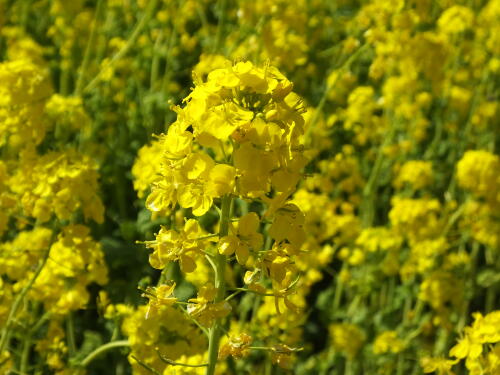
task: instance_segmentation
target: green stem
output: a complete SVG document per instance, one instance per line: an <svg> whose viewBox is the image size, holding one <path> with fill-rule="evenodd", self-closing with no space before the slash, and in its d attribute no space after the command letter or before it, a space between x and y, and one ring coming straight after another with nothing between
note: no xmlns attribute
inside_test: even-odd
<svg viewBox="0 0 500 375"><path fill-rule="evenodd" d="M445 329L441 328L438 333L438 336L436 341L435 339L434 352L434 356L438 356L443 354L447 345L449 337L449 332Z"/></svg>
<svg viewBox="0 0 500 375"><path fill-rule="evenodd" d="M70 73L68 68L62 68L62 70L60 76L60 85L59 90L62 95L65 96L68 94L69 86ZM64 65L66 64L61 64Z"/></svg>
<svg viewBox="0 0 500 375"><path fill-rule="evenodd" d="M347 358L346 360L345 371L345 375L353 375L354 373L354 363L352 359L351 358Z"/></svg>
<svg viewBox="0 0 500 375"><path fill-rule="evenodd" d="M164 356L157 350L157 354L161 360L162 361L170 365L174 366L178 366L196 368L205 367L208 365L206 364L201 364L195 365L183 363L176 362L172 360L167 358Z"/></svg>
<svg viewBox="0 0 500 375"><path fill-rule="evenodd" d="M221 48L223 43L224 30L224 26L226 17L226 0L219 0L219 5L218 3L219 11L219 17L218 21L216 39L214 49L216 53L220 51Z"/></svg>
<svg viewBox="0 0 500 375"><path fill-rule="evenodd" d="M265 361L265 375L272 375L272 371L273 369L270 361Z"/></svg>
<svg viewBox="0 0 500 375"><path fill-rule="evenodd" d="M399 352L397 359L397 364L396 375L403 375L404 373L404 358L402 354L400 353Z"/></svg>
<svg viewBox="0 0 500 375"><path fill-rule="evenodd" d="M336 84L340 77L343 72L349 69L352 64L369 46L368 44L365 44L360 47L338 68L338 74L334 81L330 85L326 86L326 88L319 102L314 111L314 113L309 125L306 130L304 136L307 144L312 132L316 124L319 119L320 114L327 101L328 95L331 90Z"/></svg>
<svg viewBox="0 0 500 375"><path fill-rule="evenodd" d="M76 353L76 343L74 329L74 322L72 313L70 312L68 315L66 323L67 333L67 339L68 345L69 355L72 356Z"/></svg>
<svg viewBox="0 0 500 375"><path fill-rule="evenodd" d="M85 367L89 364L96 358L105 352L118 347L129 347L130 345L128 341L129 340L120 340L118 341L110 342L99 347L92 352L84 359L82 361L80 364L81 367Z"/></svg>
<svg viewBox="0 0 500 375"><path fill-rule="evenodd" d="M152 0L148 5L144 15L135 27L130 37L127 41L125 45L113 56L107 66L108 69L117 63L122 57L124 57L134 44L135 42L153 14L158 4L158 0ZM100 81L103 70L101 70L96 76L83 90L85 92L92 90Z"/></svg>
<svg viewBox="0 0 500 375"><path fill-rule="evenodd" d="M32 338L30 333L28 333L27 337L24 338L23 343L23 347L21 357L20 372L23 373L27 373L29 358L29 356L31 349Z"/></svg>
<svg viewBox="0 0 500 375"><path fill-rule="evenodd" d="M221 323L221 319L217 319L214 323L209 332L208 364L206 371L206 375L214 375L217 361L220 338L222 330ZM217 254L215 261L216 268L215 279L215 287L217 288L217 292L215 300L216 303L224 300L226 292L225 277L226 259L225 255ZM222 199L219 233L220 239L228 234L230 216L231 200L231 196L224 196Z"/></svg>
<svg viewBox="0 0 500 375"><path fill-rule="evenodd" d="M386 146L392 142L395 132L396 127L392 119L388 133L379 147L375 163L370 173L368 181L363 189L362 218L363 227L370 227L373 223L375 215L375 192L378 185L378 180L384 159L384 150Z"/></svg>
<svg viewBox="0 0 500 375"><path fill-rule="evenodd" d="M163 40L164 35L162 30L160 30L155 42L153 49L153 56L151 65L150 86L150 91L154 92L157 81L158 80L160 64L161 55L160 51Z"/></svg>
<svg viewBox="0 0 500 375"><path fill-rule="evenodd" d="M187 312L187 310L180 305L178 305L183 313L185 314L186 318L193 322L205 335L208 339L210 336L208 330L204 327L195 319Z"/></svg>
<svg viewBox="0 0 500 375"><path fill-rule="evenodd" d="M23 27L26 32L29 19L29 13L31 9L31 0L26 0L23 4L22 9L21 24Z"/></svg>
<svg viewBox="0 0 500 375"><path fill-rule="evenodd" d="M331 313L332 311L332 315L336 313L338 311L340 304L343 292L343 288L344 286L342 280L337 275L336 282L332 308ZM346 268L345 264L343 264L340 272Z"/></svg>
<svg viewBox="0 0 500 375"><path fill-rule="evenodd" d="M37 323L32 327L29 334L31 335L36 334L39 329L44 325L46 321L48 321L51 316L51 313L49 312L45 312L40 319L38 319Z"/></svg>
<svg viewBox="0 0 500 375"><path fill-rule="evenodd" d="M414 315L412 321L413 324L415 324L419 322L424 309L424 302L419 298L418 297L414 308Z"/></svg>
<svg viewBox="0 0 500 375"><path fill-rule="evenodd" d="M78 95L80 94L83 86L83 81L90 62L90 57L92 48L95 44L97 33L97 24L102 8L103 0L98 0L97 2L94 20L93 21L89 38L86 48L83 60L78 73L78 77L75 89L75 94Z"/></svg>
<svg viewBox="0 0 500 375"><path fill-rule="evenodd" d="M160 372L159 372L142 361L136 357L132 355L131 357L142 367L147 370L156 375L161 375Z"/></svg>

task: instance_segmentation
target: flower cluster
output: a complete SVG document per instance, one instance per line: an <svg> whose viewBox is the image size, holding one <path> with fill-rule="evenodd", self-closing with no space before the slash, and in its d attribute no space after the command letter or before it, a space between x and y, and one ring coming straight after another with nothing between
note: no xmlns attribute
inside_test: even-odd
<svg viewBox="0 0 500 375"><path fill-rule="evenodd" d="M180 229L161 228L154 241L146 241L146 246L154 249L149 261L154 268L163 269L171 262L179 262L181 271L187 273L198 272L198 264L204 264L209 259L212 264L216 261L216 283L199 287L198 297L190 300L186 311L202 325L209 327L229 313L232 307L220 297L224 287L219 275L227 266L219 260L235 255L237 263L247 271L243 285L257 293L266 294L266 289L270 287L278 309L280 298L291 308L295 307L288 297L299 274L294 260L305 240L304 215L296 205L288 202L300 179L306 160L302 154L301 137L304 131L303 107L300 98L292 92L292 84L275 68L270 66L258 67L249 62L239 62L233 65L227 62L224 67L209 72L205 81L195 79L195 87L186 99L184 107L174 107L178 119L170 125L166 134L161 134L152 146L141 150L141 157L134 168L139 181L151 180L151 191L146 201L147 208L158 217L169 214L177 207L189 209L193 216L202 216L219 204L220 212L219 233L213 233L209 227L204 230L197 219L187 219ZM260 205L260 212L249 212L231 222L231 201L237 198ZM154 172L142 172L139 164L153 152L161 153L161 158ZM265 248L261 225L264 220L272 220L267 231L272 247ZM136 186L142 195L145 184L138 181ZM261 276L267 276L272 283L268 286Z"/></svg>

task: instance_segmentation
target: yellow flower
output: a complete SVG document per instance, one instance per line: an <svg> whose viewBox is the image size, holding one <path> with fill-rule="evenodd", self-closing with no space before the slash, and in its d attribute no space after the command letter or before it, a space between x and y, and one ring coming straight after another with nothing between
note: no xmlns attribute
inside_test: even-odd
<svg viewBox="0 0 500 375"><path fill-rule="evenodd" d="M163 155L163 144L158 140L154 140L150 145L146 145L139 149L138 154L131 171L134 178L133 185L134 183L134 188L137 192L139 199L143 197L145 193L149 188L157 179L160 172L161 163ZM148 203L154 207L161 207L165 205L160 203L161 204L154 205L154 196Z"/></svg>
<svg viewBox="0 0 500 375"><path fill-rule="evenodd" d="M235 252L238 263L245 265L246 262L250 254L250 249L257 251L260 249L263 244L263 238L262 234L258 233L260 222L258 215L252 212L247 214L240 218L237 230L235 230L235 234L228 235L220 239L219 244L219 253L226 255L231 255Z"/></svg>
<svg viewBox="0 0 500 375"><path fill-rule="evenodd" d="M148 365L160 371L168 371L170 367L161 360L157 352L172 360L184 363L182 358L186 356L199 355L205 352L206 338L198 327L182 312L171 306L160 306L156 315L149 316L146 320L147 306L141 306L136 309L129 307L121 326L122 331L128 338L132 350L128 358L135 374L147 374L144 370L131 356L135 356Z"/></svg>
<svg viewBox="0 0 500 375"><path fill-rule="evenodd" d="M193 137L192 133L186 130L188 123L177 121L169 126L167 134L159 136L159 141L163 147L163 152L164 150L166 158L178 159L183 158L191 152L192 146Z"/></svg>
<svg viewBox="0 0 500 375"><path fill-rule="evenodd" d="M420 364L425 374L426 373L437 372L438 375L454 375L454 373L451 369L453 365L457 363L457 360L450 360L443 358L437 357L439 358L426 357L420 358Z"/></svg>
<svg viewBox="0 0 500 375"><path fill-rule="evenodd" d="M269 234L277 243L287 239L292 245L299 249L304 241L305 239L305 233L303 227L305 220L305 216L295 204L288 203L276 211L274 220L269 230Z"/></svg>
<svg viewBox="0 0 500 375"><path fill-rule="evenodd" d="M351 358L355 357L363 345L365 340L365 335L363 331L357 326L353 324L347 323L339 323L337 324L332 324L329 328L330 335L332 343L335 349L342 352L346 355Z"/></svg>
<svg viewBox="0 0 500 375"><path fill-rule="evenodd" d="M146 319L157 314L159 309L163 306L170 306L174 304L178 299L172 296L176 285L175 282L172 282L168 284L163 284L157 287L148 287L145 291L142 296L149 298L148 309L146 315Z"/></svg>
<svg viewBox="0 0 500 375"><path fill-rule="evenodd" d="M188 313L199 321L203 326L210 326L214 320L227 316L231 311L231 307L227 301L214 302L216 296L217 290L212 284L207 284L199 289L197 298L189 299L187 309Z"/></svg>
<svg viewBox="0 0 500 375"><path fill-rule="evenodd" d="M455 346L450 349L449 355L456 358L461 359L465 358L469 356L472 358L476 358L480 356L482 351L482 344L477 342L473 342L472 337L466 333L466 336L459 340L459 341Z"/></svg>
<svg viewBox="0 0 500 375"><path fill-rule="evenodd" d="M474 19L474 15L473 11L469 8L464 6L458 5L454 5L444 11L437 22L440 31L446 34L451 34L460 33L465 31L473 26Z"/></svg>
<svg viewBox="0 0 500 375"><path fill-rule="evenodd" d="M153 252L150 256L150 263L153 268L162 269L171 261L179 261L182 272L193 272L196 268L196 264L195 260L201 252L204 241L198 239L203 236L203 232L198 222L193 219L189 219L185 224L183 229L179 232L174 230L168 230L164 225L156 235L156 239L152 241L146 241L145 243L148 248L152 248Z"/></svg>
<svg viewBox="0 0 500 375"><path fill-rule="evenodd" d="M98 167L96 163L87 156L79 153L73 149L68 149L64 152L50 152L42 156L38 155L33 150L27 150L21 154L17 173L11 177L10 183L13 191L21 197L21 203L25 214L37 219L42 223L48 221L54 213L60 220L69 220L76 211L81 210L85 218L101 223L104 219L104 207L98 193L99 188L98 181L99 175L97 171Z"/></svg>
<svg viewBox="0 0 500 375"><path fill-rule="evenodd" d="M31 299L43 302L46 310L59 314L65 314L69 312L84 308L90 296L87 286L95 282L104 286L108 281L108 271L105 263L104 256L100 243L94 241L90 235L90 229L82 225L69 225L63 228L57 240L50 248L49 258L29 293Z"/></svg>
<svg viewBox="0 0 500 375"><path fill-rule="evenodd" d="M374 342L373 346L373 350L375 354L383 354L389 352L396 354L402 351L405 346L403 340L399 339L396 331L385 331L377 336Z"/></svg>
<svg viewBox="0 0 500 375"><path fill-rule="evenodd" d="M224 195L232 193L235 183L236 171L234 167L229 165L223 164L217 164L211 169L207 184L207 194L213 198L217 197L221 197Z"/></svg>
<svg viewBox="0 0 500 375"><path fill-rule="evenodd" d="M433 179L432 170L432 163L425 161L412 160L404 163L401 167L396 178L393 183L396 188L402 188L405 184L409 184L415 189L421 189L428 186L432 183Z"/></svg>
<svg viewBox="0 0 500 375"><path fill-rule="evenodd" d="M493 205L500 205L500 196L498 192L500 188L500 178L497 172L500 168L500 157L487 151L479 150L472 150L466 152L457 164L457 179L460 186L474 193L479 197L487 199Z"/></svg>
<svg viewBox="0 0 500 375"><path fill-rule="evenodd" d="M249 354L249 347L253 340L251 336L245 333L241 333L235 336L230 336L227 340L227 342L221 345L218 355L219 359L224 359L230 355L231 356L237 359L245 357Z"/></svg>

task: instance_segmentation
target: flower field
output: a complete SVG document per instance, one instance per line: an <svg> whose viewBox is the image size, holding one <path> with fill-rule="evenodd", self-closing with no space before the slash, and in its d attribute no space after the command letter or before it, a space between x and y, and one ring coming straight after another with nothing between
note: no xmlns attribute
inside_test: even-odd
<svg viewBox="0 0 500 375"><path fill-rule="evenodd" d="M0 0L0 375L189 375L193 374L320 375L500 375L500 0Z"/></svg>

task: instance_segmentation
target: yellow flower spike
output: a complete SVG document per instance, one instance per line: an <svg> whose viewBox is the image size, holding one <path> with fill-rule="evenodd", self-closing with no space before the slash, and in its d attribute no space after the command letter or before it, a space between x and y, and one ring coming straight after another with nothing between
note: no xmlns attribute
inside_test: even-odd
<svg viewBox="0 0 500 375"><path fill-rule="evenodd" d="M68 220L75 211L82 209L85 218L99 222L103 220L104 207L98 195L98 179L97 164L87 156L71 148L61 152L50 152L41 156L36 154L35 150L26 150L20 154L19 166L22 173L17 173L12 180L12 190L21 197L21 203L25 215L46 222L54 214L61 220Z"/></svg>
<svg viewBox="0 0 500 375"><path fill-rule="evenodd" d="M82 225L69 225L62 228L57 241L52 244L50 252L50 258L40 273L28 295L30 299L42 302L47 311L65 314L85 307L90 296L86 287L93 282L103 285L107 283L107 268L104 261L104 256L100 244L94 241L90 235L90 229ZM49 235L49 230L44 229L42 233L32 232L30 242L34 240L44 232Z"/></svg>
<svg viewBox="0 0 500 375"><path fill-rule="evenodd" d="M457 164L457 179L460 186L472 192L479 197L484 198L493 205L500 205L500 198L497 194L500 187L500 180L497 172L500 167L500 160L499 156L487 151L479 150L470 150L465 153L462 158Z"/></svg>
<svg viewBox="0 0 500 375"><path fill-rule="evenodd" d="M268 122L272 121L278 118L278 113L276 109L272 109L268 111L267 110L265 117Z"/></svg>
<svg viewBox="0 0 500 375"><path fill-rule="evenodd" d="M288 298L297 270L293 256L298 255L305 238L303 213L294 205L286 202L293 193L306 163L301 144L304 127L303 104L299 96L292 92L293 86L279 71L268 64L261 69L250 62L238 62L234 66L224 63L221 68L208 73L204 82L205 71L200 68L191 93L183 100L184 108L176 107L177 119L165 136L160 136L162 158L147 202L148 208L157 215L166 213L178 203L182 208L190 208L194 216L204 215L216 204L220 209L219 235L210 235L217 243L217 253L208 259L214 269L214 282L217 289L212 286L200 287L196 298L188 300L187 312L202 325L210 327L207 374L214 374L221 331L221 319L230 312L224 276L229 268L226 256L235 256L238 263L246 267L258 267L265 272L260 282L270 275L279 302L291 309L296 309L295 304ZM162 226L154 241L146 241L146 246L153 249L150 259L152 267L163 269L169 261L179 261L183 273L192 272L207 251L201 234L190 236L187 222L182 230L168 230ZM246 214L235 225L231 202L234 197L255 199L266 205L271 201L270 214L276 220L271 228L275 242L272 251L263 251L264 238L260 231L260 216L253 212ZM266 289L250 276L245 278L249 289L266 295Z"/></svg>
<svg viewBox="0 0 500 375"><path fill-rule="evenodd" d="M25 58L0 63L0 82L2 82L0 89L0 147L8 142L11 147L18 148L31 144L38 145L44 140L47 129L43 117L44 104L52 92L48 72L45 68L34 64L30 59Z"/></svg>

